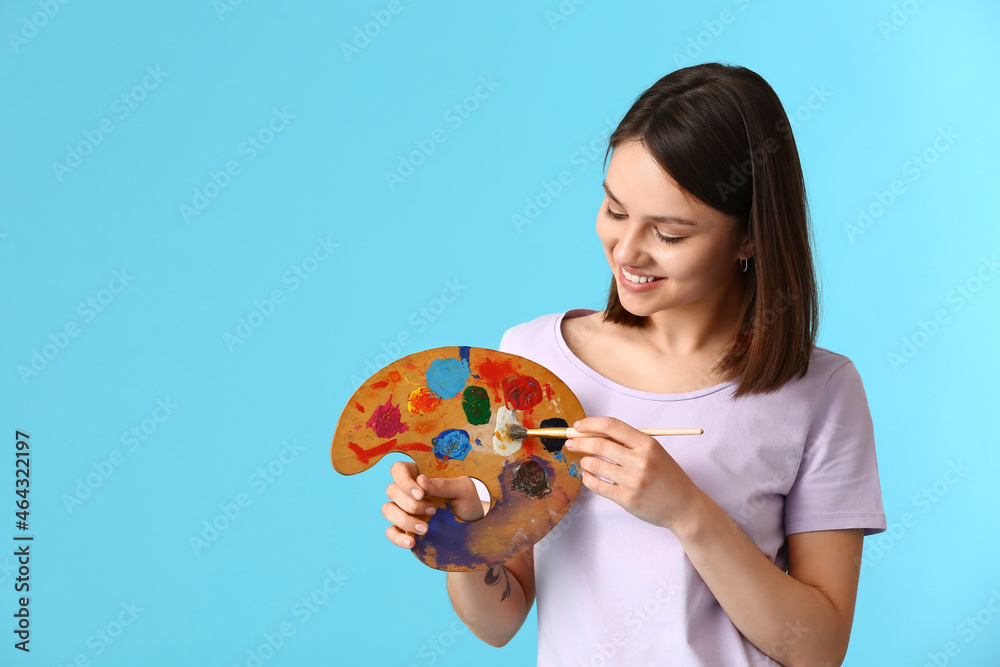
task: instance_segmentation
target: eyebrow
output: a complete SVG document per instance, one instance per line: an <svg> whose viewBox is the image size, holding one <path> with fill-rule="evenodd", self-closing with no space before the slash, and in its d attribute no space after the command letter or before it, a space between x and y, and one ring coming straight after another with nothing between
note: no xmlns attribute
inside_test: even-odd
<svg viewBox="0 0 1000 667"><path fill-rule="evenodd" d="M684 218L673 216L645 216L644 220L651 222L682 225L697 226L695 222ZM620 206L624 206L611 191L608 186L606 181L602 181L602 186L608 197Z"/></svg>

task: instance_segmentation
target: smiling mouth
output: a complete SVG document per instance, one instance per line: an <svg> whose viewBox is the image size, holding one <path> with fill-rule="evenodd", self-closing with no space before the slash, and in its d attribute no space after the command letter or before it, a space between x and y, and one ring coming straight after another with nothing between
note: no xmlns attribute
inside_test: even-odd
<svg viewBox="0 0 1000 667"><path fill-rule="evenodd" d="M637 284L644 284L660 280L662 280L662 277L646 276L641 276L633 274L622 268L621 269L622 273L628 281Z"/></svg>

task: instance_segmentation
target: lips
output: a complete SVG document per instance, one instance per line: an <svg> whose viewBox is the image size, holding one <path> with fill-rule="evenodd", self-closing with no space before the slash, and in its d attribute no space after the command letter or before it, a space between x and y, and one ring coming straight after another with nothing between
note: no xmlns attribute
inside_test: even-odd
<svg viewBox="0 0 1000 667"><path fill-rule="evenodd" d="M662 277L628 271L619 266L618 282L622 287L630 292L645 292L656 288L657 286L664 278Z"/></svg>
<svg viewBox="0 0 1000 667"><path fill-rule="evenodd" d="M644 284L650 282L654 282L663 278L644 274L630 272L622 268L621 270L626 279L636 284Z"/></svg>

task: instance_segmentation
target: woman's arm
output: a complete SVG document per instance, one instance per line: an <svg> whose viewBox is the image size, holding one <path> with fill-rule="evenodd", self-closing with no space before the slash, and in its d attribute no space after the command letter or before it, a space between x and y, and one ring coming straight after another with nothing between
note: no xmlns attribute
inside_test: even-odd
<svg viewBox="0 0 1000 667"><path fill-rule="evenodd" d="M671 530L677 537L690 560L739 631L760 650L784 665L840 665L845 657L852 624L862 553L862 529L823 531L788 535L789 572L785 573L766 557L719 505L697 487L657 441L615 418L589 417L574 424L577 430L601 435L567 440L566 448L589 455L580 460L585 486L614 502L642 520Z"/></svg>
<svg viewBox="0 0 1000 667"><path fill-rule="evenodd" d="M788 536L789 572L785 573L763 554L746 534L712 499L702 493L685 518L672 529L692 563L734 624L747 639L770 657L784 665L840 666L846 654L853 620L862 550L863 531L859 529L797 533Z"/></svg>
<svg viewBox="0 0 1000 667"><path fill-rule="evenodd" d="M508 643L523 624L533 604L535 591L534 581L533 548L529 549L501 566L473 572L449 572L447 576L447 589L454 609L459 617L477 637L494 647L501 647Z"/></svg>
<svg viewBox="0 0 1000 667"><path fill-rule="evenodd" d="M475 635L492 646L500 647L509 642L524 622L533 603L535 594L533 556L534 549L530 548L501 566L473 572L449 572L445 583L455 612ZM411 533L424 534L428 529L425 517L435 513L435 508L427 497L447 498L455 516L466 522L482 518L490 505L481 500L472 480L466 476L451 478L430 478L418 472L415 463L398 461L389 468L393 481L385 491L390 501L383 505L382 513L392 523L386 530L387 539L403 548L411 549L416 545Z"/></svg>

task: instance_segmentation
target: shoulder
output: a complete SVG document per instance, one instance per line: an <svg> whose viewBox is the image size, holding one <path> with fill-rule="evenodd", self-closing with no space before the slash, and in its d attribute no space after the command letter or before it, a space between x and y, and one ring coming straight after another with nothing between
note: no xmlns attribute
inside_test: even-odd
<svg viewBox="0 0 1000 667"><path fill-rule="evenodd" d="M808 367L803 375L789 380L772 393L762 395L758 398L766 403L773 397L775 406L782 410L794 405L807 409L807 414L814 411L822 404L840 400L845 395L864 393L860 374L853 361L846 355L815 345L810 355ZM789 411L798 414L797 410Z"/></svg>
<svg viewBox="0 0 1000 667"><path fill-rule="evenodd" d="M499 351L516 353L530 342L537 342L539 338L553 330L556 324L561 317L563 313L550 313L516 325L506 330L502 336L498 347Z"/></svg>
<svg viewBox="0 0 1000 667"><path fill-rule="evenodd" d="M543 315L531 320L514 326L506 330L501 339L498 349L504 352L510 352L516 354L543 346L556 346L561 339L560 324L564 318L572 321L578 319L582 316L596 312L588 309L572 309L565 312L559 312Z"/></svg>
<svg viewBox="0 0 1000 667"><path fill-rule="evenodd" d="M853 367L853 363L851 359L845 355L819 346L814 346L810 357L807 375L815 375L827 378L837 371L847 366Z"/></svg>
<svg viewBox="0 0 1000 667"><path fill-rule="evenodd" d="M831 429L844 435L845 430L860 433L860 440L871 440L872 418L867 395L858 369L850 358L823 348L816 347L811 358L809 372L799 394L799 398L810 408L811 431L824 432Z"/></svg>
<svg viewBox="0 0 1000 667"><path fill-rule="evenodd" d="M809 366L806 377L813 377L817 385L824 388L832 384L861 386L860 373L852 360L847 356L819 346L814 346L810 359Z"/></svg>

